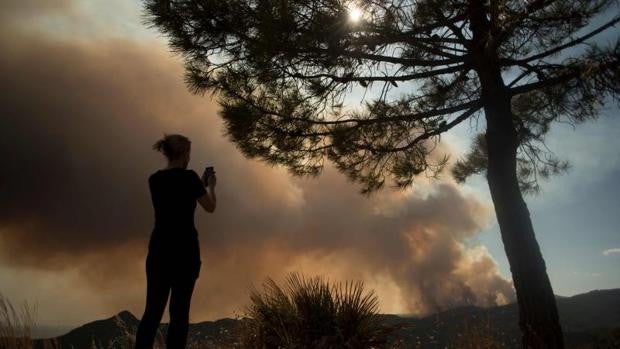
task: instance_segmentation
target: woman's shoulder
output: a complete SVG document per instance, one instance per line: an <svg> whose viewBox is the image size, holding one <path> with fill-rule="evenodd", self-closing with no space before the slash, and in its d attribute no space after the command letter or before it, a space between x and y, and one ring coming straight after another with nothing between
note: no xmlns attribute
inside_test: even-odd
<svg viewBox="0 0 620 349"><path fill-rule="evenodd" d="M171 169L159 169L149 175L149 181L152 181L154 178L163 177L174 175L179 175L179 174L187 176L199 176L197 172L192 169L188 169L175 168Z"/></svg>
<svg viewBox="0 0 620 349"><path fill-rule="evenodd" d="M148 178L148 182L151 183L159 176L159 170L156 171L150 174Z"/></svg>

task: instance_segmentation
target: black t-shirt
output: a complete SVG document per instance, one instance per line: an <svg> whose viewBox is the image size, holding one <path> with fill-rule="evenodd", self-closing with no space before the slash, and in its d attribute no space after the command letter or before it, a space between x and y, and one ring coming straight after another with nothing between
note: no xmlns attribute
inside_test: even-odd
<svg viewBox="0 0 620 349"><path fill-rule="evenodd" d="M170 168L156 171L149 178L149 185L155 216L155 222L151 240L151 244L159 242L164 244L190 242L197 240L197 233L194 222L194 214L197 203L196 199L205 194L206 190L202 181L194 170L181 168Z"/></svg>

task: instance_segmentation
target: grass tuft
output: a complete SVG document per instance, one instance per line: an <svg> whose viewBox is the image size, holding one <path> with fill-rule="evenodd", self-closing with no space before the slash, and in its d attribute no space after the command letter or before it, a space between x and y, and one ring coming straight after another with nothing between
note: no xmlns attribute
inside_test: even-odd
<svg viewBox="0 0 620 349"><path fill-rule="evenodd" d="M32 349L34 346L34 342L32 339L32 329L35 325L36 306L33 306L25 302L20 306L16 308L9 299L0 293L0 349ZM39 340L37 348L44 349L54 349L59 348L58 342L53 339Z"/></svg>

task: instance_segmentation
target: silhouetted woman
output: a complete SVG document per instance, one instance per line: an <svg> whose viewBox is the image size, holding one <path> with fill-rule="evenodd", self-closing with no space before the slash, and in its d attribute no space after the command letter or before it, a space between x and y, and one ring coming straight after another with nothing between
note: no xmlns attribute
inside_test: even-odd
<svg viewBox="0 0 620 349"><path fill-rule="evenodd" d="M151 174L148 180L155 217L154 227L150 238L146 263L147 286L146 295L146 307L136 334L135 349L151 348L170 294L169 314L170 321L167 333L166 344L167 349L184 349L187 341L190 302L195 282L199 275L201 264L197 230L194 225L194 214L197 200L207 212L214 212L216 205L215 187L216 179L214 174L205 179L204 173L201 179L194 170L186 169L190 159L191 143L187 137L176 134L165 136L154 144L152 149L162 152L168 160L168 166Z"/></svg>

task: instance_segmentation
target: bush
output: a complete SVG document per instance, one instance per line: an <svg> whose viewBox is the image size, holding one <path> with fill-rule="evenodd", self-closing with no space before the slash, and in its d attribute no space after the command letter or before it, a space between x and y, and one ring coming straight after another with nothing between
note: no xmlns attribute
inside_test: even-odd
<svg viewBox="0 0 620 349"><path fill-rule="evenodd" d="M329 348L379 348L386 344L388 335L394 330L381 322L378 316L378 299L373 290L365 293L362 281L331 284L320 277L306 279L297 273L291 273L286 278L285 286L281 287L271 279L264 282L262 292L252 288L250 297L251 301L246 310L246 318L242 319L243 326L241 342L244 348L324 349Z"/></svg>

